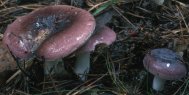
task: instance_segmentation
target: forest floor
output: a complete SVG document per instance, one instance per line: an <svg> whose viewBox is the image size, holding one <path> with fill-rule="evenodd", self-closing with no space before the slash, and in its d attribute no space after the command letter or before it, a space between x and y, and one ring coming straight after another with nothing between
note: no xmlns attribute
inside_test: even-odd
<svg viewBox="0 0 189 95"><path fill-rule="evenodd" d="M45 76L43 72L43 65L44 63L37 59L27 60L23 63L27 64L31 64L25 68L23 66L21 71L18 67L16 70L6 73L6 71L2 71L0 77L0 94L3 95L54 95L189 95L189 77L187 76L179 80L166 81L166 83L163 91L159 92L154 91L151 86L152 85L153 75L148 72L143 66L143 59L145 55L149 50L157 48L168 48L177 52L183 53L183 58L188 69L189 61L188 47L189 41L189 1L185 0L165 0L164 5L158 5L149 0L0 0L0 63L7 64L21 64L14 60L11 55L2 43L3 34L6 30L7 26L14 21L17 17L22 16L38 8L53 5L70 5L79 7L90 12L95 18L99 18L97 24L106 25L115 31L117 35L116 41L110 47L101 47L101 45L97 46L95 51L91 53L91 67L86 81L81 81L72 71L74 57L64 58L65 68L69 74L62 77L58 77L54 75ZM30 77L36 78L34 80L30 79Z"/></svg>

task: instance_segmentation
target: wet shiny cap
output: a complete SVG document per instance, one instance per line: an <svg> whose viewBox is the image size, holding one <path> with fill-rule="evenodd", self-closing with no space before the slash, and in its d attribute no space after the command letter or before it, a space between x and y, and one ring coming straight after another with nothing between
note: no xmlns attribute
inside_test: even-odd
<svg viewBox="0 0 189 95"><path fill-rule="evenodd" d="M72 7L74 6L62 5L58 5L54 6L49 6L35 10L32 12L24 16L20 17L17 18L12 24L8 25L8 26L4 34L3 42L4 42L6 46L8 46L10 50L16 57L23 58L29 58L35 54L38 58L43 58L46 60L52 60L65 57L66 56L70 54L80 47L89 39L93 32L95 28L96 23L94 17L87 11L80 8Z"/></svg>
<svg viewBox="0 0 189 95"><path fill-rule="evenodd" d="M183 61L182 57L181 57L171 50L164 48L160 48L158 49L154 49L147 53L144 58L143 61L144 67L151 73L156 76L158 76L163 79L170 80L174 80L179 79L185 76L187 72L187 70L185 64L184 65Z"/></svg>

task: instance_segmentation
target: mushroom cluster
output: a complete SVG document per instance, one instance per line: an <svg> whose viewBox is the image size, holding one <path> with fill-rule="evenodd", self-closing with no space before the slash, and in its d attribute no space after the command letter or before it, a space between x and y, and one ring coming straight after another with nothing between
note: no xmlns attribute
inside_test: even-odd
<svg viewBox="0 0 189 95"><path fill-rule="evenodd" d="M89 68L90 56L90 51L94 51L96 44L104 44L109 45L115 41L116 35L113 30L105 26L100 28L95 34L94 32L96 24L94 17L87 11L82 9L71 6L65 5L57 5L55 6L50 6L38 9L24 16L17 18L12 24L8 25L7 29L4 34L3 42L10 50L15 57L22 59L29 59L34 57L48 61L60 59L72 54L76 51L76 55L78 56L74 71L78 74L80 73L83 74L85 70L78 69L82 66ZM82 78L82 80L84 79L86 78Z"/></svg>
<svg viewBox="0 0 189 95"><path fill-rule="evenodd" d="M158 49L154 49L147 53L144 58L143 61L144 67L151 73L155 76L153 82L152 86L154 90L158 91L162 91L164 87L164 84L166 80L176 80L180 79L186 75L187 71L185 64L184 65L182 57L177 54L171 50L164 48L160 48Z"/></svg>

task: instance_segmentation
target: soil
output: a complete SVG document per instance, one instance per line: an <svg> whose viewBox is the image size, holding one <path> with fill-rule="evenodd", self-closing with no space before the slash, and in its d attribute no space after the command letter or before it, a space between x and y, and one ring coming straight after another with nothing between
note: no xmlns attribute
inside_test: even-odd
<svg viewBox="0 0 189 95"><path fill-rule="evenodd" d="M189 1L185 0L165 0L164 5L158 5L150 0L0 0L0 66L11 67L8 65L13 64L12 69L4 71L0 70L0 94L5 95L11 94L12 95L63 95L103 95L189 95L189 85L188 87L189 79L188 74L183 78L179 80L167 80L163 91L159 92L154 91L151 86L154 76L147 71L143 66L143 58L148 51L157 48L167 48L172 50L183 56L184 62L188 70L189 60L188 50L189 38L189 29L188 25L189 21ZM75 73L74 75L73 69L76 58L73 54L63 59L65 64L64 65L67 73L63 75L44 75L43 71L44 60L41 60L34 58L27 60L22 60L15 57L9 52L7 47L2 42L3 34L9 24L13 22L17 17L22 16L38 8L44 7L51 5L70 5L87 10L94 15L97 25L96 32L100 26L107 26L114 30L117 35L116 41L109 46L100 45L96 46L95 52L91 52L91 66L89 74L87 74L87 80L81 81Z"/></svg>

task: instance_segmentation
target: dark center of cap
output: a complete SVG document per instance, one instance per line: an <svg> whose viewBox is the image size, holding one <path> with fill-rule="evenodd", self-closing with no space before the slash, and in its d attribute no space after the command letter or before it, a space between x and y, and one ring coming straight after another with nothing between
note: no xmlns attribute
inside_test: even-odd
<svg viewBox="0 0 189 95"><path fill-rule="evenodd" d="M177 61L182 61L182 58L176 54L176 53L171 50L164 48L160 49L156 49L152 50L150 54L155 58L157 58L155 59L163 62L166 62L171 64Z"/></svg>

